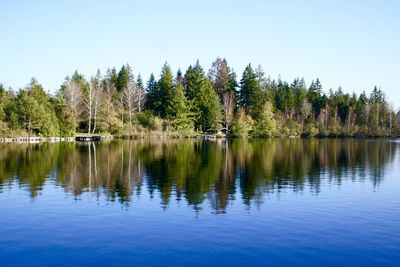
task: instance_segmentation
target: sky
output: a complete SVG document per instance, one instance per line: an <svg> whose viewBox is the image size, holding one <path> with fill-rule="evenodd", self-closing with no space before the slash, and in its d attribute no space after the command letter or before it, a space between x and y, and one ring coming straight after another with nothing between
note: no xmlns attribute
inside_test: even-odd
<svg viewBox="0 0 400 267"><path fill-rule="evenodd" d="M140 73L146 81L152 72L158 77L163 63L168 62L174 72L179 68L184 71L198 59L206 71L216 57L224 57L240 77L246 65L250 63L255 67L260 63L267 75L289 81L297 77L304 77L308 85L314 79L319 78L326 93L330 88L337 89L340 85L345 92L371 92L375 85L380 86L395 107L400 108L400 86L398 82L400 75L400 1L337 0L301 1L211 0L199 1L167 0L97 1L86 0L50 1L13 0L0 2L0 83L14 89L25 87L33 76L50 92L58 90L66 76L77 70L88 78L99 69L104 73L109 66L119 68L128 62L136 75Z"/></svg>

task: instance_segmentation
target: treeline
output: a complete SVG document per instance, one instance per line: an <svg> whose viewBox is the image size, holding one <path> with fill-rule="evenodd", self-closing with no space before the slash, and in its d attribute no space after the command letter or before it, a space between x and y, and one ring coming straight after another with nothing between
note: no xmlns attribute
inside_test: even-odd
<svg viewBox="0 0 400 267"><path fill-rule="evenodd" d="M55 94L49 94L34 78L25 88L15 92L0 85L0 135L73 136L76 132L103 133L131 136L149 132L164 132L191 135L196 132L226 132L230 135L238 137L307 136L331 137L348 136L398 136L400 132L400 121L380 88L375 87L369 96L364 92L360 95L346 93L340 88L325 93L318 77L308 87L303 79L296 79L290 83L279 79L275 80L265 75L261 67L254 68L249 64L245 69L239 82L236 73L228 65L226 59L216 58L207 74L198 61L193 66L189 66L185 73L180 70L174 75L166 62L162 68L158 80L152 73L146 85L140 75L135 76L129 64L124 65L118 72L115 68L108 69L104 75L99 72L88 80L77 72L65 79L60 88Z"/></svg>

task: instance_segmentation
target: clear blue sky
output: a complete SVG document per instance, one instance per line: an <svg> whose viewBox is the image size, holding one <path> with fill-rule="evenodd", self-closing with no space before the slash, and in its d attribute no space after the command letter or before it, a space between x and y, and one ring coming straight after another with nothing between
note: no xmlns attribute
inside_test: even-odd
<svg viewBox="0 0 400 267"><path fill-rule="evenodd" d="M266 73L275 79L279 74L285 80L291 80L296 77L305 77L307 84L316 77L320 77L325 91L342 86L346 92L371 91L374 85L379 85L396 107L400 107L396 102L400 97L400 1L243 1L215 1L84 1L80 0L58 1L0 1L1 20L0 27L0 82L15 89L26 85L32 76L36 77L48 90L53 92L58 89L65 76L77 70L89 78L99 68L103 73L107 67L117 66L129 62L136 74L140 72L146 80L152 71L158 76L163 63L167 60L175 72L180 66L184 70L198 59L206 70L217 56L228 58L228 62L240 76L246 64L262 65Z"/></svg>

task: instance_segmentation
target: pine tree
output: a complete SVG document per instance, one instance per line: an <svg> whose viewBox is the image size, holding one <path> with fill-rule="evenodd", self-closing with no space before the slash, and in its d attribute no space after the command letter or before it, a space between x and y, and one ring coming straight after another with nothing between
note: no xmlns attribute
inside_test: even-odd
<svg viewBox="0 0 400 267"><path fill-rule="evenodd" d="M326 104L326 98L322 91L322 86L319 79L317 78L315 82L313 80L312 82L307 93L307 99L311 102L315 116L317 117L319 115L320 111Z"/></svg>
<svg viewBox="0 0 400 267"><path fill-rule="evenodd" d="M162 118L166 118L169 114L168 113L168 108L166 107L170 106L170 104L172 100L173 86L173 76L170 68L168 64L166 63L165 63L162 69L160 78L158 82L159 98L160 103L158 106L157 112Z"/></svg>
<svg viewBox="0 0 400 267"><path fill-rule="evenodd" d="M185 74L185 86L186 94L189 100L191 100L195 99L198 95L205 81L206 77L204 73L203 69L200 65L198 59L193 67L189 65L189 67Z"/></svg>
<svg viewBox="0 0 400 267"><path fill-rule="evenodd" d="M200 92L196 100L198 104L200 114L198 121L202 130L205 131L217 131L220 127L222 120L222 107L218 95L213 88L210 81L206 78L204 83L200 90Z"/></svg>
<svg viewBox="0 0 400 267"><path fill-rule="evenodd" d="M172 97L170 102L168 108L167 112L169 117L172 121L172 125L175 130L180 131L188 131L193 130L194 124L192 115L191 110L191 103L186 98L183 85L179 82L174 89Z"/></svg>
<svg viewBox="0 0 400 267"><path fill-rule="evenodd" d="M159 101L159 96L158 85L153 74L151 74L146 86L147 100L145 104L145 107L150 110L154 112L158 109Z"/></svg>
<svg viewBox="0 0 400 267"><path fill-rule="evenodd" d="M250 64L246 66L246 67L243 73L242 78L240 82L240 89L238 99L239 105L244 108L246 112L255 115L257 109L260 104L261 91L255 73Z"/></svg>
<svg viewBox="0 0 400 267"><path fill-rule="evenodd" d="M76 129L78 126L78 116L72 106L67 103L61 94L58 94L54 100L54 105L57 117L59 121L60 135L61 136L65 137L69 137L74 136Z"/></svg>
<svg viewBox="0 0 400 267"><path fill-rule="evenodd" d="M118 73L117 80L117 91L120 92L121 92L126 85L129 79L133 80L132 74L132 70L128 63L127 65L123 65Z"/></svg>
<svg viewBox="0 0 400 267"><path fill-rule="evenodd" d="M177 84L182 84L180 85L184 86L184 79L181 69L179 68L176 75L175 82Z"/></svg>
<svg viewBox="0 0 400 267"><path fill-rule="evenodd" d="M202 114L200 108L200 100L202 92L203 87L205 83L206 77L202 67L200 65L197 59L195 66L189 66L185 74L185 88L186 98L193 103L191 107L191 111L195 119L195 130L203 129L201 118Z"/></svg>

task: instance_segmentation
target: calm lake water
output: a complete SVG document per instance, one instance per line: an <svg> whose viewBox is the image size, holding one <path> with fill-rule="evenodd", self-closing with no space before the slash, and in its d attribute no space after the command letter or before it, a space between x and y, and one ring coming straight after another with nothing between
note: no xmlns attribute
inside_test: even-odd
<svg viewBox="0 0 400 267"><path fill-rule="evenodd" d="M400 144L395 141L371 140L316 140L284 139L262 140L253 139L210 142L195 140L173 141L119 141L107 143L76 144L72 143L50 144L0 144L0 256L1 266L235 266L400 266Z"/></svg>

